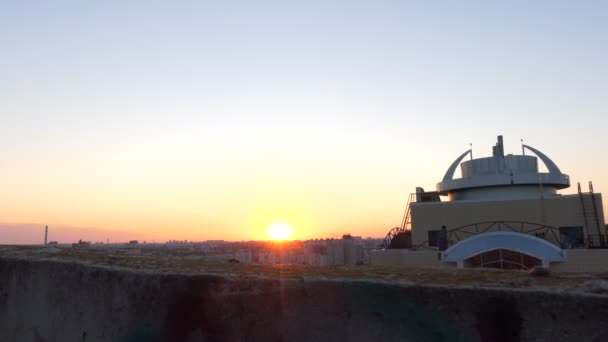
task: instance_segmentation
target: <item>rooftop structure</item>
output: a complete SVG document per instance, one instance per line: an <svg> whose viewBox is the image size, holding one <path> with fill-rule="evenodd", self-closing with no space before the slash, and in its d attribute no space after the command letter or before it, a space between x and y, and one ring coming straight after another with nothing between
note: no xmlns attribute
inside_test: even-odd
<svg viewBox="0 0 608 342"><path fill-rule="evenodd" d="M436 188L440 196L448 196L449 200L509 199L532 198L555 195L558 190L570 187L569 176L562 173L556 164L543 153L536 149L526 145L522 145L522 155L504 155L503 137L498 135L498 140L493 149L493 153L491 157L472 159L472 150L470 149L458 157L447 170L441 182L437 183ZM539 158L550 172L544 173L539 172L538 163ZM459 164L461 169L462 178L454 179L454 175ZM537 155L535 156L524 155L526 149ZM467 155L471 155L471 160L462 161Z"/></svg>
<svg viewBox="0 0 608 342"><path fill-rule="evenodd" d="M473 159L471 150L465 151L451 164L434 191L426 191L420 186L410 196L401 225L390 230L371 263L384 264L399 260L402 265L443 267L448 266L468 267L531 268L539 265L570 271L585 270L592 266L608 272L608 246L601 194L593 192L593 185L589 182L589 192L583 192L579 183L578 194L562 195L557 191L570 187L570 180L546 154L522 143L522 155L504 154L503 137L499 135L492 151L492 156ZM388 250L401 250L408 254L407 258L390 259L390 254L381 254ZM544 165L548 172L539 171L539 159ZM461 177L455 178L456 171L460 165ZM534 155L525 155L526 150Z"/></svg>

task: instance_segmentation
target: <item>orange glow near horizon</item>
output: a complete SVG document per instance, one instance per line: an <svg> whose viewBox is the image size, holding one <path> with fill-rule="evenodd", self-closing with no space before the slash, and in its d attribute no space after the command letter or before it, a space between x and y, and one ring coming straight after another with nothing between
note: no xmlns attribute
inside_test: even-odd
<svg viewBox="0 0 608 342"><path fill-rule="evenodd" d="M268 227L267 234L271 239L277 241L281 241L286 240L292 235L293 231L292 227L288 224L283 222L277 222L272 224Z"/></svg>

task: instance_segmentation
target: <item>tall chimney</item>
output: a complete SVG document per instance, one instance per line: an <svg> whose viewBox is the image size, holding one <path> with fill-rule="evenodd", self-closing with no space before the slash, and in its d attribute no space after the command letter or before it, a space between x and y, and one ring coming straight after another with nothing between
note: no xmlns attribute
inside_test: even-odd
<svg viewBox="0 0 608 342"><path fill-rule="evenodd" d="M48 226L45 226L45 232L44 241L44 245L47 245L48 233Z"/></svg>
<svg viewBox="0 0 608 342"><path fill-rule="evenodd" d="M504 157L504 153L503 136L501 135L500 134L497 138L498 142L497 141L498 151L500 157Z"/></svg>

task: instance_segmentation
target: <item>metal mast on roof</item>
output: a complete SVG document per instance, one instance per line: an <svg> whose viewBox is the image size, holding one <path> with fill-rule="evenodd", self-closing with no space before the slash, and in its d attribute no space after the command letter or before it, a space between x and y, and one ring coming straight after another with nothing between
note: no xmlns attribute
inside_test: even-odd
<svg viewBox="0 0 608 342"><path fill-rule="evenodd" d="M470 147L470 160L473 160L473 156L472 143L469 143Z"/></svg>

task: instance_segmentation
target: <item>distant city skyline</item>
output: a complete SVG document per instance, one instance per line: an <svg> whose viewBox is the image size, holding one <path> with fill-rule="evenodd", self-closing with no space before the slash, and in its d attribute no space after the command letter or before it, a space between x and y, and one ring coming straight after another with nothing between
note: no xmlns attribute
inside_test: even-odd
<svg viewBox="0 0 608 342"><path fill-rule="evenodd" d="M163 235L155 236L138 231L127 230L123 231L104 228L67 226L63 225L57 226L49 226L48 242L56 242L59 244L71 244L81 240L86 242L95 243L125 244L131 241L135 240L141 243L152 243L163 244L175 241L199 242L204 241L224 241L231 242L254 241L273 241L273 236L263 236L259 238L249 239L240 238L234 239L209 239L205 238L195 239L180 239L174 238L169 235ZM46 225L21 223L0 223L0 245L4 244L13 245L40 245L44 244L44 234ZM309 239L301 239L289 238L288 240L298 240L302 241L320 239L341 239L344 234L332 233L328 233L325 235L312 237ZM363 236L364 239L372 238L377 239L385 237L379 237Z"/></svg>
<svg viewBox="0 0 608 342"><path fill-rule="evenodd" d="M73 2L9 2L0 6L0 38L3 43L0 84L0 190L0 221L6 225L31 224L68 227L93 227L106 231L112 241L127 234L135 239L187 239L266 240L270 225L282 221L292 226L294 240L343 234L380 237L400 222L409 195L418 185L432 190L454 159L472 145L474 157L489 156L497 134L505 137L505 153L521 153L520 140L546 153L570 178L572 186L563 193L576 193L576 183L593 181L595 192L608 193L608 163L604 138L608 120L608 3L597 1L581 3L554 1L479 2L378 1L372 2L315 1L298 4L281 1L193 2L152 3L144 1Z"/></svg>

